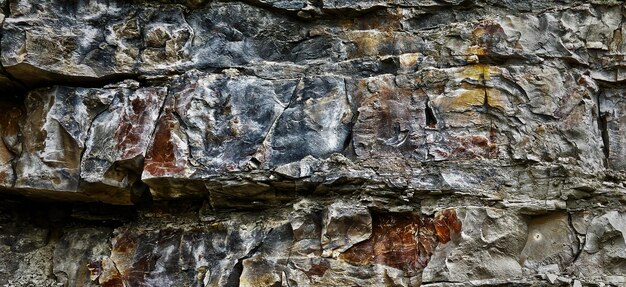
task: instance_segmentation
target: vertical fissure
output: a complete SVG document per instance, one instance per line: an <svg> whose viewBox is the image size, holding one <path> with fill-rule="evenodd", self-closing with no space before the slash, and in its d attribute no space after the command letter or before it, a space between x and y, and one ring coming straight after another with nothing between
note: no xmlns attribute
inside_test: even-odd
<svg viewBox="0 0 626 287"><path fill-rule="evenodd" d="M437 126L438 122L431 107L430 106L429 101L430 103L429 99L427 99L425 105L425 115L426 127L428 128L435 129Z"/></svg>
<svg viewBox="0 0 626 287"><path fill-rule="evenodd" d="M237 260L236 264L234 265L230 275L229 276L225 285L225 286L232 287L240 286L240 278L243 272L243 261L252 257L259 249L263 244L267 235L271 233L274 229L270 229L262 240L255 246L245 255Z"/></svg>
<svg viewBox="0 0 626 287"><path fill-rule="evenodd" d="M343 78L344 89L344 93L346 98L346 101L351 110L352 116L348 125L347 124L348 133L342 147L343 154L348 157L354 159L356 158L356 154L354 144L354 127L358 120L360 114L357 107L355 102L350 95L348 91L348 82L346 78Z"/></svg>
<svg viewBox="0 0 626 287"><path fill-rule="evenodd" d="M610 141L608 127L609 114L602 111L601 106L602 95L600 92L597 97L597 106L598 118L597 122L603 146L602 145L602 149L604 156L603 163L605 168L609 168L610 146Z"/></svg>

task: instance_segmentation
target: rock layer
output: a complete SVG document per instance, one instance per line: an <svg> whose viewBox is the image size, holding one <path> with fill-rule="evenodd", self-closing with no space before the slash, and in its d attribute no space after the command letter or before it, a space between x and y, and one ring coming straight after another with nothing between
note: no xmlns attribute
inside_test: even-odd
<svg viewBox="0 0 626 287"><path fill-rule="evenodd" d="M620 1L365 0L118 1L0 0L0 139L1 238L0 283L7 286L543 286L548 285L625 286L626 209L624 111L625 5Z"/></svg>

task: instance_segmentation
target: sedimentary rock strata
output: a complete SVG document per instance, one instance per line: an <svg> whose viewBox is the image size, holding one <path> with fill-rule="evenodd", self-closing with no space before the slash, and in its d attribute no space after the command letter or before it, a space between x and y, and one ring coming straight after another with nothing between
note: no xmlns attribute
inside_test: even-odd
<svg viewBox="0 0 626 287"><path fill-rule="evenodd" d="M0 0L0 191L0 283L4 286L570 286L626 286L626 276L625 100L624 41L626 7L622 1L354 0L124 1Z"/></svg>

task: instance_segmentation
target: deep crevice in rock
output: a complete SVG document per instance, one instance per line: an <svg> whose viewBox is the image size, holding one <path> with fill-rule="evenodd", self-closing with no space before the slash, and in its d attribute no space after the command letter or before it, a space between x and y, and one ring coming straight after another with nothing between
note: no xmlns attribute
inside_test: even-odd
<svg viewBox="0 0 626 287"><path fill-rule="evenodd" d="M18 203L23 212L44 213L56 205L62 214L41 222L89 230L106 227L138 237L139 245L128 244L129 254L113 263L113 272L136 275L139 280L161 280L158 285L205 285L198 275L233 270L219 282L234 286L243 283L244 264L267 264L258 271L284 278L283 284L333 286L339 276L345 285L369 286L384 276L385 283L404 285L407 273L398 272L414 257L406 257L406 241L395 237L402 226L377 228L379 258L357 266L337 258L319 258L320 226L347 229L336 236L352 245L354 218L336 226L306 218L306 202L313 202L322 211L332 204L356 200L336 217L349 218L353 205L364 204L371 212L380 210L389 224L406 219L408 210L433 215L452 205L468 224L459 245L428 241L435 235L450 240L444 225L429 225L406 237L425 235L416 245L429 254L437 247L438 259L427 263L445 271L426 281L425 286L474 284L496 286L543 284L542 279L515 272L517 253L510 247L525 241L523 215L582 210L593 215L623 209L622 172L595 166L603 155L606 168L610 157L619 157L622 107L605 106L589 119L590 100L577 88L598 83L622 90L618 63L622 43L610 44L603 27L617 24L613 38L623 30L623 7L596 4L580 6L585 1L504 3L452 0L393 3L370 1L300 1L312 6L291 10L294 2L269 0L218 1L194 0L125 2L119 19L102 19L90 14L102 0L81 14L87 2L73 0L51 10L46 1L21 0L36 9L12 20L27 32L52 34L45 49L33 42L23 43L29 59L8 68L11 82L26 81L12 100L21 105L28 90L54 85L82 87L81 93L130 79L146 86L178 85L190 68L210 74L205 78L192 79L176 92L202 95L183 103L170 101L176 94L170 90L160 107L127 106L131 109L159 109L154 129L143 132L154 143L161 118L173 126L167 142L189 152L174 157L189 164L142 182L142 156L112 164L122 175L94 190L62 193L41 189L18 191L57 198L40 204ZM103 24L93 29L108 47L130 50L108 50L106 56L131 57L121 63L94 62L72 41L83 27L67 21L84 14ZM346 77L343 90L353 115L336 122L336 94L307 80L307 90L317 97L295 101L303 77ZM11 224L20 224L20 217L7 216L1 222L0 242L25 243L26 249L6 245L8 261L30 247L27 229L10 230ZM249 231L258 227L265 231L288 219L297 228L300 244L271 245L273 238ZM136 180L128 189L133 205L121 210L115 206L61 201L88 199L97 193L104 200L115 200L118 195L105 188ZM32 141L52 148L22 155L34 158L69 150L64 138L53 131ZM469 150L493 146L497 138L506 149L496 158L459 158L455 144ZM287 155L279 162L256 155L280 133L282 142L298 143L276 151ZM212 97L223 89L242 103L223 121L222 101ZM278 104L267 98L260 102L236 96L250 92L261 97L281 91L280 101L286 101L293 81L300 79L288 103ZM61 66L39 51L65 45L72 58ZM183 17L141 13L132 5L184 9ZM226 149L205 156L198 144L223 132L225 140L210 142ZM147 29L169 27L182 28L196 45L173 41L177 32L166 28L150 36ZM33 176L65 181L62 159L52 169ZM307 144L318 146L332 145L334 154L323 159L301 147ZM259 79L290 82L279 87L241 86L242 82ZM261 245L290 247L286 265L276 261L286 259ZM202 50L179 66L179 48ZM553 110L568 110L573 98L583 112L562 117ZM580 253L583 243L561 240L570 246L581 245L570 267L586 263ZM229 87L204 85L223 75L230 78ZM186 232L172 252L165 240ZM33 130L42 129L49 119L37 114ZM243 153L229 142L240 140L252 145ZM601 258L593 258L589 267L608 270ZM195 8L216 16L209 19L188 12ZM219 19L240 16L239 12L250 13L252 20ZM235 240L214 235L240 230ZM198 216L197 205L204 200L207 217ZM607 99L621 106L621 90ZM70 269L55 271L70 278L78 271ZM199 108L193 115L176 112L182 108ZM46 8L65 16L45 18ZM475 27L489 20L497 23L488 29ZM35 271L22 269L9 271L20 276ZM93 123L77 132L91 135ZM113 71L141 71L100 77ZM393 85L380 85L379 78L392 79ZM168 197L189 196L182 204ZM0 269L0 281L13 280ZM585 82L571 80L581 75L592 78ZM104 151L104 157L115 157L117 151ZM126 31L127 20L139 26ZM586 171L587 161L599 175ZM397 144L385 142L394 133ZM68 73L78 76L61 75L66 63ZM173 54L158 55L167 47ZM64 124L74 124L71 113ZM229 266L217 266L226 257ZM52 120L63 122L63 113ZM53 244L49 232L45 244ZM347 112L342 98L340 111ZM43 256L35 254L29 264ZM201 133L188 132L198 126ZM242 168L248 159L251 169ZM242 122L248 129L236 129ZM305 128L294 129L295 122Z"/></svg>
<svg viewBox="0 0 626 287"><path fill-rule="evenodd" d="M101 88L107 85L118 83L127 80L134 80L141 83L145 83L144 77L139 74L127 73L120 73L108 75L100 77L78 76L63 75L41 69L26 63L21 63L16 65L4 68L8 75L20 82L27 90L31 90L44 87L53 86L81 87L86 88Z"/></svg>
<svg viewBox="0 0 626 287"><path fill-rule="evenodd" d="M424 109L425 115L425 123L427 128L436 129L437 127L438 122L431 107L430 108L429 100L428 98L425 104L425 111Z"/></svg>
<svg viewBox="0 0 626 287"><path fill-rule="evenodd" d="M597 103L597 107L598 117L597 122L603 146L602 147L602 151L604 156L603 163L606 168L610 168L610 143L608 123L609 121L609 114L601 110L602 93L598 93L597 100L596 98Z"/></svg>
<svg viewBox="0 0 626 287"><path fill-rule="evenodd" d="M606 114L601 114L599 120L598 119L599 124L599 128L601 132L601 134L603 145L603 151L605 158L605 166L609 167L610 149L610 141L608 129L608 120L609 116Z"/></svg>
<svg viewBox="0 0 626 287"><path fill-rule="evenodd" d="M570 228L577 238L578 242L577 250L576 251L574 255L573 263L577 262L584 249L586 239L585 234L581 234L577 232L573 222L572 214L568 212L568 223ZM581 243L580 238L582 238L582 242Z"/></svg>
<svg viewBox="0 0 626 287"><path fill-rule="evenodd" d="M236 263L233 267L226 283L225 286L230 287L237 287L239 286L241 274L243 273L243 261L252 257L260 248L263 244L264 238L255 246L244 256L238 259ZM274 230L270 229L268 233L263 237L265 238Z"/></svg>

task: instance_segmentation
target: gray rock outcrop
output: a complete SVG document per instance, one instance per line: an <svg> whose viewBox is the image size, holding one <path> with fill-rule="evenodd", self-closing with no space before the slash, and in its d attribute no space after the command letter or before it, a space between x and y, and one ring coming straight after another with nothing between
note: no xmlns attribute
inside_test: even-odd
<svg viewBox="0 0 626 287"><path fill-rule="evenodd" d="M0 0L0 194L0 286L581 286L626 286L626 124L625 3L616 0L520 1L468 0L240 0L236 1L166 0Z"/></svg>

